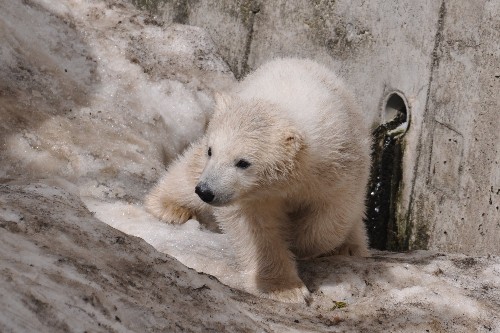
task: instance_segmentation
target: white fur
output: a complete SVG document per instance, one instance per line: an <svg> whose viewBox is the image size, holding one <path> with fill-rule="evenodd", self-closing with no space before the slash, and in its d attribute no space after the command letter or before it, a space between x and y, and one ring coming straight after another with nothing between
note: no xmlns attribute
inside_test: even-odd
<svg viewBox="0 0 500 333"><path fill-rule="evenodd" d="M368 127L353 97L338 77L326 68L312 61L296 59L280 59L269 62L247 77L229 93L216 95L216 107L205 136L199 142L195 143L174 163L146 199L146 206L151 213L168 223L183 223L192 215L201 219L214 217L232 240L240 255L244 267L254 272L254 284L266 296L288 302L300 302L307 298L309 293L297 273L295 258L305 259L333 253L362 256L368 256L366 231L363 224L365 195L369 175L371 142ZM214 193L215 197L211 205L204 204L194 192L195 186L202 183ZM245 170L234 165L243 158L252 164ZM206 155L209 147L213 156Z"/></svg>

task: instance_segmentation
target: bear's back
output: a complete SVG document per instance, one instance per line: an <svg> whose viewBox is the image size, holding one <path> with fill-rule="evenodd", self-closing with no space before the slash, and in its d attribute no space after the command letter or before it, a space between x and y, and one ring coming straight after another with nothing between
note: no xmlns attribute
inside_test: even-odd
<svg viewBox="0 0 500 333"><path fill-rule="evenodd" d="M243 99L262 99L277 105L296 126L302 133L310 149L311 154L316 155L318 159L328 159L328 151L336 155L337 150L348 146L356 150L363 150L362 154L366 155L370 140L366 120L362 115L353 96L338 77L326 67L306 59L285 58L273 60L262 66L243 80L234 92ZM360 145L353 144L356 140Z"/></svg>
<svg viewBox="0 0 500 333"><path fill-rule="evenodd" d="M277 59L265 64L244 79L239 85L237 89L237 94L241 97L248 99L261 99L269 101L279 106L293 118L301 122L307 119L314 119L318 118L319 106L318 104L331 98L333 92L331 88L337 88L341 83L329 70L322 66L309 60L301 59Z"/></svg>

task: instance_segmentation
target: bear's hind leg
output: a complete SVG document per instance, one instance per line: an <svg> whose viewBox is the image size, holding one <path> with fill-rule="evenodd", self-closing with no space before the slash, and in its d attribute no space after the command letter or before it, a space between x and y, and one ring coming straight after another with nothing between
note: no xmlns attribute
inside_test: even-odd
<svg viewBox="0 0 500 333"><path fill-rule="evenodd" d="M368 248L368 243L366 229L362 220L360 220L354 224L351 230L343 244L339 248L334 251L335 254L351 256L369 257L371 256L370 252Z"/></svg>
<svg viewBox="0 0 500 333"><path fill-rule="evenodd" d="M359 256L369 256L366 233L362 219L363 211L355 212L345 205L331 205L325 203L311 208L308 214L300 217L292 223L297 226L295 233L295 241L293 249L299 259L311 259L322 255L339 254L343 254Z"/></svg>

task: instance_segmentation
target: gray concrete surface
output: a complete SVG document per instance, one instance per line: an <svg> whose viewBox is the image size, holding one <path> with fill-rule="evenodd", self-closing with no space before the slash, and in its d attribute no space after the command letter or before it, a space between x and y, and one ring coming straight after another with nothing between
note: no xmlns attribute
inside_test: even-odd
<svg viewBox="0 0 500 333"><path fill-rule="evenodd" d="M278 56L300 56L312 58L327 64L339 72L358 94L359 100L375 127L381 122L385 97L394 90L406 96L411 115L411 125L404 139L403 177L397 204L397 240L400 248L426 248L475 254L500 253L500 154L498 150L500 143L499 99L500 83L500 4L498 0L484 1L383 1L371 0L307 1L303 0L266 2L257 0L223 1L204 0L194 1L152 1L134 0L138 6L147 8L163 20L196 25L207 29L236 76L240 77L269 59Z"/></svg>
<svg viewBox="0 0 500 333"><path fill-rule="evenodd" d="M453 252L478 253L500 253L500 135L500 1L448 1L445 6L437 32L426 106L422 115L423 123L419 135L415 174L408 220L413 224L412 243L414 247L431 247Z"/></svg>

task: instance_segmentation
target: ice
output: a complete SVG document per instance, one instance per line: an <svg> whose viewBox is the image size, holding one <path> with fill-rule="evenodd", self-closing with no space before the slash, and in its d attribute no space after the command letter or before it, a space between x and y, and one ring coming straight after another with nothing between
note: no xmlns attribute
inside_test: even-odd
<svg viewBox="0 0 500 333"><path fill-rule="evenodd" d="M7 222L14 222L16 223L22 220L22 216L19 215L15 212L4 206L1 210L0 208L0 219L1 219Z"/></svg>
<svg viewBox="0 0 500 333"><path fill-rule="evenodd" d="M210 231L195 220L190 220L181 225L170 225L159 221L145 212L144 208L138 205L119 202L113 203L105 203L95 200L83 198L88 208L94 212L96 217L113 227L121 231L141 238L153 246L159 251L170 254L184 264L198 271L213 275L224 283L233 287L243 288L244 284L242 280L231 248L223 234Z"/></svg>
<svg viewBox="0 0 500 333"><path fill-rule="evenodd" d="M500 332L500 257L477 257L421 251L400 254L375 251L372 258L327 257L298 263L300 274L313 296L311 305L288 305L264 300L248 283L249 275L238 266L232 245L223 234L191 220L182 225L168 225L149 215L142 206L142 199L172 160L203 133L211 113L213 92L234 83L234 78L205 30L195 27L163 23L121 0L0 1L0 253L2 264L0 287L0 331L39 331L40 327L66 327L62 323L90 331L103 331L102 322L117 331L176 330L167 324L176 320L184 326L224 331L220 323L230 323L228 330L296 332L358 331L437 332ZM233 290L196 271L211 275ZM347 302L345 308L334 307L337 301ZM186 266L161 254L165 252Z"/></svg>

